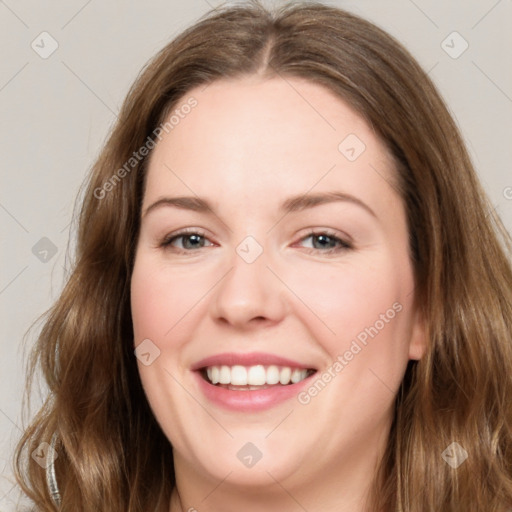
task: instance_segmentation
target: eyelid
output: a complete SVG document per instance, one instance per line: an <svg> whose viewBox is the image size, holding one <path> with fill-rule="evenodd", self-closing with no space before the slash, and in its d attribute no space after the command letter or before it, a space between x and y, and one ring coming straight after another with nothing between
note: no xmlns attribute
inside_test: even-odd
<svg viewBox="0 0 512 512"><path fill-rule="evenodd" d="M347 234L331 228L315 227L309 227L305 229L305 233L300 236L300 241L309 236L316 235L326 235L330 237L336 238L348 244L352 244L354 239Z"/></svg>
<svg viewBox="0 0 512 512"><path fill-rule="evenodd" d="M339 242L342 247L329 248L325 250L310 248L305 248L309 252L313 252L326 255L340 252L352 249L354 248L353 241L351 237L345 234L341 233L329 228L308 228L308 231L299 238L299 243L311 237L324 235Z"/></svg>

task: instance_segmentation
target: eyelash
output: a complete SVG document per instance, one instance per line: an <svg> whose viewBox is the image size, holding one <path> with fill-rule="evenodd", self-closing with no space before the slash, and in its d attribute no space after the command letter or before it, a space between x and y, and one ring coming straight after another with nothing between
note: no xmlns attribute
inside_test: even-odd
<svg viewBox="0 0 512 512"><path fill-rule="evenodd" d="M299 240L303 241L311 237L326 236L340 245L336 248L330 248L326 250L311 248L306 248L308 253L319 251L323 254L327 254L328 255L354 249L351 243L336 236L333 232L323 229L325 230L312 230ZM179 254L186 254L198 251L197 250L191 249L184 249L176 248L171 245L175 240L189 236L197 235L203 238L207 238L205 233L197 229L187 229L166 237L159 246L165 249L170 249L170 248Z"/></svg>

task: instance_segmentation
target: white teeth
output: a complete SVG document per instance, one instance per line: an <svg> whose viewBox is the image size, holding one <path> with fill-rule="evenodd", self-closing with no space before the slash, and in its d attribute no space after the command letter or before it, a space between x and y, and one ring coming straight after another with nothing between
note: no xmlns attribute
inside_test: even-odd
<svg viewBox="0 0 512 512"><path fill-rule="evenodd" d="M280 372L278 367L276 366L270 366L267 368L266 375L266 383L270 385L273 385L278 383L280 378Z"/></svg>
<svg viewBox="0 0 512 512"><path fill-rule="evenodd" d="M304 370L294 369L291 375L291 382L294 383L300 382L304 377L302 372Z"/></svg>
<svg viewBox="0 0 512 512"><path fill-rule="evenodd" d="M233 385L247 385L247 372L246 368L242 366L236 365L231 368L231 382L229 382Z"/></svg>
<svg viewBox="0 0 512 512"><path fill-rule="evenodd" d="M266 372L264 366L260 365L250 367L247 373L247 384L252 385L264 385L266 382Z"/></svg>
<svg viewBox="0 0 512 512"><path fill-rule="evenodd" d="M245 367L240 365L228 366L225 365L221 366L212 366L206 368L206 374L209 381L213 384L217 384L239 386L249 386L249 389L256 389L260 386L281 384L282 385L295 384L305 379L308 375L308 370L286 367L280 367L273 365L266 367L262 365L257 365L249 367Z"/></svg>
<svg viewBox="0 0 512 512"><path fill-rule="evenodd" d="M231 381L231 371L229 367L227 366L223 366L220 368L220 372L219 383L222 384L229 384Z"/></svg>
<svg viewBox="0 0 512 512"><path fill-rule="evenodd" d="M286 385L290 382L292 370L288 367L283 367L280 372L280 376L279 381L282 385Z"/></svg>

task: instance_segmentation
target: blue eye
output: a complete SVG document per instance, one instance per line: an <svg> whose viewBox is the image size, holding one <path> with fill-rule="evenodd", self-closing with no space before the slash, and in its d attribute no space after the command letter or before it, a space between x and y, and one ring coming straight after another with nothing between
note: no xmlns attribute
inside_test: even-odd
<svg viewBox="0 0 512 512"><path fill-rule="evenodd" d="M180 253L189 253L213 245L206 237L204 233L198 231L186 230L175 234L164 239L160 245L164 248L168 248ZM308 252L317 252L329 254L343 251L354 248L350 243L342 239L327 231L320 231L318 232L311 232L300 240L300 242L310 239L313 241L313 245ZM182 242L177 244L180 240Z"/></svg>
<svg viewBox="0 0 512 512"><path fill-rule="evenodd" d="M192 231L183 231L164 240L161 245L164 247L175 247L178 251L185 252L190 252L190 250L199 249L205 247L205 242L207 239L203 233L196 232ZM175 244L175 242L181 239L182 241L181 247L176 247Z"/></svg>
<svg viewBox="0 0 512 512"><path fill-rule="evenodd" d="M312 232L308 235L301 239L302 242L311 238L313 242L312 250L319 250L320 252L329 253L341 251L351 249L352 245L331 233L322 231L323 232ZM317 242L315 245L315 241Z"/></svg>

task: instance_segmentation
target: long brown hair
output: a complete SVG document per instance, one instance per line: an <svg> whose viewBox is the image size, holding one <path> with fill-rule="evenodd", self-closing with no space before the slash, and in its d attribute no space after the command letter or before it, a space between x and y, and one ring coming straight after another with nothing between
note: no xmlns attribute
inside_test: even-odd
<svg viewBox="0 0 512 512"><path fill-rule="evenodd" d="M76 262L60 298L50 310L32 356L30 374L40 367L49 388L49 397L21 439L16 452L17 480L38 510L58 511L49 493L45 471L29 455L55 434L55 467L63 510L124 512L167 510L174 481L172 448L153 417L142 388L134 358L129 288L137 236L147 156L127 165L134 152L157 141L155 130L193 87L219 79L256 73L276 77L301 77L328 88L353 107L372 126L394 157L401 195L406 208L415 278L415 298L426 320L429 348L419 362L410 362L396 400L396 411L387 448L376 479L372 510L391 512L462 511L501 512L512 505L512 273L510 259L511 240L482 190L455 123L428 76L398 42L371 23L339 9L318 4L295 2L272 13L254 2L214 11L163 48L148 64L129 91L116 124L89 176L78 220ZM455 441L469 456L457 469L450 466L441 455Z"/></svg>

